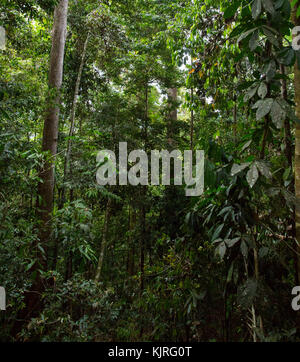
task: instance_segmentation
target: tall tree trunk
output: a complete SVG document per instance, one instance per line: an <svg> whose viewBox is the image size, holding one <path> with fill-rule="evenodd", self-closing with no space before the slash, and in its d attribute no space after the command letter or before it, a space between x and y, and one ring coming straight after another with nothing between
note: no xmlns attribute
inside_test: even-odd
<svg viewBox="0 0 300 362"><path fill-rule="evenodd" d="M82 73L85 61L87 47L89 39L89 34L88 34L85 41L82 52L81 62L79 68L76 82L75 86L74 95L71 113L70 124L69 136L67 146L64 165L64 180L63 178L64 185L67 180L68 180L69 168L70 159L71 155L72 143L71 137L73 136L75 124L75 119L77 106L77 102L80 84L81 82ZM63 184L61 200L61 205L63 205L65 200L65 187Z"/></svg>
<svg viewBox="0 0 300 362"><path fill-rule="evenodd" d="M50 93L48 101L48 107L44 124L42 147L42 151L49 153L49 158L45 161L40 173L41 181L38 186L38 215L40 220L39 231L39 235L40 241L46 251L51 231L51 221L53 209L54 187L54 172L55 158L57 151L58 129L59 117L60 89L62 84L63 72L64 53L67 25L68 0L61 0L55 9L52 39L52 46L50 58L49 83L49 89Z"/></svg>
<svg viewBox="0 0 300 362"><path fill-rule="evenodd" d="M110 199L109 199L106 206L105 217L103 230L103 234L102 239L100 252L97 269L96 271L95 282L99 282L101 274L102 266L103 266L104 254L107 242L108 225L109 221L110 213L110 207L111 203Z"/></svg>
<svg viewBox="0 0 300 362"><path fill-rule="evenodd" d="M48 106L44 123L42 146L42 150L49 154L40 171L41 182L38 186L38 199L37 203L39 222L39 241L46 253L38 252L37 256L38 260L30 270L32 272L36 271L36 277L29 291L25 292L24 299L25 308L20 310L16 319L17 321L13 327L12 334L17 338L24 324L32 318L38 316L42 307L41 297L44 287L40 272L41 268L47 269L47 248L51 232L51 223L53 208L54 186L54 170L55 156L57 152L58 125L59 115L59 105L60 99L59 94L62 83L63 71L64 52L66 37L68 4L68 0L61 0L55 9L54 16L54 22L52 36L52 45L50 57L49 78L49 91ZM38 247L34 249L40 250Z"/></svg>
<svg viewBox="0 0 300 362"><path fill-rule="evenodd" d="M300 124L296 121L295 142L295 185L296 207L296 238L297 242L296 246L297 258L297 267L296 265L297 273L297 284L300 280ZM294 81L295 95L296 111L296 115L300 120L300 68L299 70L300 64L296 63L294 69ZM297 18L296 11L300 4L299 0L295 6L294 6L292 15L292 19L295 25L296 26L300 26L300 17Z"/></svg>

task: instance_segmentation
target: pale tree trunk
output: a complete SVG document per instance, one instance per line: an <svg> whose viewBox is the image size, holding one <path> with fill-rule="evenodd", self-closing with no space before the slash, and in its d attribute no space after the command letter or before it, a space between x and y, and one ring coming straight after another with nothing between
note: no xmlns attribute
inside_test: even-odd
<svg viewBox="0 0 300 362"><path fill-rule="evenodd" d="M168 120L167 131L168 143L172 149L175 145L174 138L174 124L176 123L177 119L177 108L175 104L176 104L177 100L177 88L169 88L167 94L168 92L168 98L170 113L169 111Z"/></svg>
<svg viewBox="0 0 300 362"><path fill-rule="evenodd" d="M102 239L100 251L100 255L99 256L97 269L96 271L95 282L99 282L101 274L102 267L103 265L104 255L106 247L107 242L108 226L110 214L110 207L111 203L110 199L109 199L106 206L105 216L104 223Z"/></svg>
<svg viewBox="0 0 300 362"><path fill-rule="evenodd" d="M79 90L86 55L87 47L89 39L89 34L88 34L85 41L83 48L80 65L78 71L77 78L75 86L74 95L71 113L70 124L69 136L67 145L67 149L65 157L64 168L64 177L63 182L65 183L68 179L70 159L71 155L72 143L71 137L73 136L74 132L75 124L75 120ZM65 200L65 185L63 185L61 200L61 201L62 206Z"/></svg>
<svg viewBox="0 0 300 362"><path fill-rule="evenodd" d="M295 140L295 185L296 207L296 238L297 242L296 246L297 258L297 281L299 284L300 278L300 124L296 121ZM294 81L295 95L296 111L296 115L300 120L300 72L299 68L300 64L296 63L294 69ZM300 1L298 1L293 10L292 18L295 26L300 26L300 17L297 18L296 14L296 10L300 5Z"/></svg>
<svg viewBox="0 0 300 362"><path fill-rule="evenodd" d="M57 151L58 130L59 116L60 91L62 83L63 73L64 51L66 38L67 22L68 0L61 0L55 9L53 30L52 37L52 45L50 57L49 82L49 92L48 107L46 111L46 116L44 124L42 147L42 151L48 153L50 157L45 161L40 173L41 182L38 187L38 212L40 221L39 232L40 241L43 245L45 251L51 234L51 221L53 209L54 187L54 172L55 158Z"/></svg>

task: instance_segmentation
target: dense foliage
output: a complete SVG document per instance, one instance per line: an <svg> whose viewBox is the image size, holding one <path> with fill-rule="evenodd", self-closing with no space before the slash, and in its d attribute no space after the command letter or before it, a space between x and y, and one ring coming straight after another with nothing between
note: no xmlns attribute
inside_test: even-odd
<svg viewBox="0 0 300 362"><path fill-rule="evenodd" d="M295 75L300 64L300 53L292 45L292 30L300 13L300 1L276 0L184 0L69 0L62 86L60 90L60 111L55 170L54 200L49 234L41 236L40 204L41 170L53 155L43 151L42 145L45 114L50 102L48 80L54 9L58 1L2 1L0 12L0 25L6 29L6 48L0 52L0 285L6 288L8 309L0 314L0 341L299 341L300 316L291 307L291 289L299 283L300 270L295 221L295 126L299 121L295 114ZM96 181L97 152L104 149L118 151L119 142L127 142L129 150L205 150L205 191L200 197L186 197L183 186L99 186ZM40 294L39 302L29 310L26 295L34 290Z"/></svg>

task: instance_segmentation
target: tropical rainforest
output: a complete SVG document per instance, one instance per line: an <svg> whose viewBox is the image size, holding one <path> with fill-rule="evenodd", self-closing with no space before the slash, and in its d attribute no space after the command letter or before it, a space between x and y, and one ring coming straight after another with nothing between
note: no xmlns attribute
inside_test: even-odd
<svg viewBox="0 0 300 362"><path fill-rule="evenodd" d="M300 304L292 309L293 289L300 284L300 168L300 0L0 0L0 23L2 38L0 53L0 284L6 290L6 311L0 311L0 341L83 342L243 342L300 341ZM96 154L103 149L118 152L120 142L127 142L128 150L157 150L204 151L204 190L200 196L186 196L184 185L175 185L172 171L170 184L144 185L98 184L96 175L99 164Z"/></svg>

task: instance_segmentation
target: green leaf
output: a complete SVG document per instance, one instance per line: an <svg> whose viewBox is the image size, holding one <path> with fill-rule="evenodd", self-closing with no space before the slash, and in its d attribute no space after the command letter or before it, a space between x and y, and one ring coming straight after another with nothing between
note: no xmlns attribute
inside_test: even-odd
<svg viewBox="0 0 300 362"><path fill-rule="evenodd" d="M272 178L272 174L269 167L266 163L267 162L261 161L256 161L256 163L255 163L260 173L264 176L269 179L270 178Z"/></svg>
<svg viewBox="0 0 300 362"><path fill-rule="evenodd" d="M259 108L263 103L263 100L259 100L250 108L255 109Z"/></svg>
<svg viewBox="0 0 300 362"><path fill-rule="evenodd" d="M294 65L296 55L294 49L291 47L287 47L277 53L277 58L279 62L280 63L287 66L291 66Z"/></svg>
<svg viewBox="0 0 300 362"><path fill-rule="evenodd" d="M244 101L245 103L249 101L256 93L259 86L259 85L255 83L256 84L254 84L250 87L248 89L244 97Z"/></svg>
<svg viewBox="0 0 300 362"><path fill-rule="evenodd" d="M267 82L269 82L275 77L276 73L276 64L274 60L271 60L268 64L266 68L266 78Z"/></svg>
<svg viewBox="0 0 300 362"><path fill-rule="evenodd" d="M273 122L279 130L280 129L283 127L283 121L284 121L286 117L286 113L285 111L280 105L277 101L274 101L272 105L271 111L270 115Z"/></svg>
<svg viewBox="0 0 300 362"><path fill-rule="evenodd" d="M212 242L214 242L219 236L224 226L224 224L219 225L217 228L216 228L212 237Z"/></svg>
<svg viewBox="0 0 300 362"><path fill-rule="evenodd" d="M281 8L285 1L286 0L276 0L274 6L276 10L280 8Z"/></svg>
<svg viewBox="0 0 300 362"><path fill-rule="evenodd" d="M26 271L30 270L34 264L35 264L36 260L32 260L26 267L25 270Z"/></svg>
<svg viewBox="0 0 300 362"><path fill-rule="evenodd" d="M263 100L263 101L259 106L256 113L256 119L259 120L266 116L270 111L273 103L275 101L271 98L267 98Z"/></svg>
<svg viewBox="0 0 300 362"><path fill-rule="evenodd" d="M259 44L258 42L259 38L259 33L257 29L252 35L250 40L249 43L249 47L251 51L253 51L257 48Z"/></svg>
<svg viewBox="0 0 300 362"><path fill-rule="evenodd" d="M224 13L224 17L225 19L229 19L233 17L235 14L240 5L240 2L238 1L236 1L232 4L226 9Z"/></svg>
<svg viewBox="0 0 300 362"><path fill-rule="evenodd" d="M263 6L267 12L271 13L269 14L274 14L275 12L275 10L272 0L263 0Z"/></svg>
<svg viewBox="0 0 300 362"><path fill-rule="evenodd" d="M219 244L216 250L216 253L220 256L221 260L224 258L226 251L226 246L225 242L223 242Z"/></svg>
<svg viewBox="0 0 300 362"><path fill-rule="evenodd" d="M225 241L228 248L230 248L234 246L240 239L240 237L239 237L232 239L228 239Z"/></svg>
<svg viewBox="0 0 300 362"><path fill-rule="evenodd" d="M252 7L252 16L254 20L258 19L259 15L261 14L262 8L262 4L261 0L254 0Z"/></svg>
<svg viewBox="0 0 300 362"><path fill-rule="evenodd" d="M252 165L249 170L246 177L247 181L251 188L254 186L259 176L257 168L255 164L252 164Z"/></svg>
<svg viewBox="0 0 300 362"><path fill-rule="evenodd" d="M242 148L241 152L242 152L250 146L252 142L252 140L248 140L250 141L246 142Z"/></svg>
<svg viewBox="0 0 300 362"><path fill-rule="evenodd" d="M264 26L262 28L264 33L269 41L271 41L269 42L277 47L279 47L279 43L275 36L273 32L268 29Z"/></svg>
<svg viewBox="0 0 300 362"><path fill-rule="evenodd" d="M246 163L244 163L240 165L236 164L233 165L231 171L231 176L233 176L242 171L250 165L250 163L248 162Z"/></svg>
<svg viewBox="0 0 300 362"><path fill-rule="evenodd" d="M246 38L258 28L256 27L254 28L253 28L241 34L237 41L237 43L241 42L242 40Z"/></svg>
<svg viewBox="0 0 300 362"><path fill-rule="evenodd" d="M268 92L268 90L267 85L263 82L262 82L259 87L258 90L258 96L263 99L264 98L265 98Z"/></svg>

